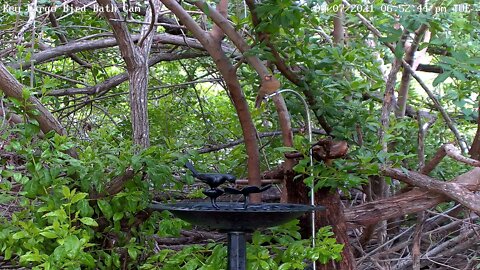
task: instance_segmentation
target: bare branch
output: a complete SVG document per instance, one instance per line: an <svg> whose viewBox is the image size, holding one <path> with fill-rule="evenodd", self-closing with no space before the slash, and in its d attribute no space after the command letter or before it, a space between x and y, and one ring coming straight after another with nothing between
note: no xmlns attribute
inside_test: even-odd
<svg viewBox="0 0 480 270"><path fill-rule="evenodd" d="M452 158L458 161L472 166L479 167L480 167L480 161L466 157L461 154L460 150L455 147L454 145L450 144L446 144L442 146L445 148L446 154L447 155Z"/></svg>
<svg viewBox="0 0 480 270"><path fill-rule="evenodd" d="M128 73L123 73L112 77L97 85L83 88L71 88L54 90L46 94L50 96L56 96L75 95L82 94L91 95L98 94L100 97L113 88L128 80ZM205 56L205 53L198 53L193 52L193 53L174 54L166 53L161 53L153 55L149 60L148 65L153 66L158 63L164 61L176 61L174 60L193 58Z"/></svg>
<svg viewBox="0 0 480 270"><path fill-rule="evenodd" d="M37 0L31 0L33 1L29 4L28 5L28 12L29 16L27 21L25 25L20 29L16 36L17 42L17 43L21 43L24 39L23 35L28 29L34 25L36 16L37 6Z"/></svg>
<svg viewBox="0 0 480 270"><path fill-rule="evenodd" d="M82 66L89 68L93 67L92 66L91 64L78 57L78 56L72 53L73 54L68 54L68 55L72 60L76 62ZM53 28L59 28L59 25L54 12L50 12L48 15L48 17ZM63 44L69 43L65 35L59 31L55 31L56 34L62 43Z"/></svg>
<svg viewBox="0 0 480 270"><path fill-rule="evenodd" d="M112 47L118 45L118 44L115 38L104 38L106 39L82 41L76 41L39 52L31 56L31 61L17 63L11 63L6 66L16 69L20 68L24 69L29 68L32 60L35 64L46 62L61 56L83 51L100 49ZM157 42L165 44L170 44L183 46L187 46L192 48L204 50L204 48L196 39L190 38L185 38L178 36L167 34L158 34L153 37L153 42ZM132 35L132 39L135 41L139 39L141 35ZM230 47L222 46L227 51L232 51Z"/></svg>
<svg viewBox="0 0 480 270"><path fill-rule="evenodd" d="M440 181L419 173L411 171L389 168L382 169L382 173L387 176L400 180L408 184L422 188L427 190L445 195L456 201L475 212L480 214L480 206L478 203L480 200L480 195L471 192L463 186L456 183Z"/></svg>
<svg viewBox="0 0 480 270"><path fill-rule="evenodd" d="M425 189L415 188L410 191L384 199L378 200L349 208L345 209L345 215L348 222L353 225L364 225L375 224L382 220L390 219L422 211L435 206L440 203L448 200L449 198L443 194L426 191ZM455 183L471 191L476 191L480 190L480 168L475 168L468 172L458 176L449 183Z"/></svg>

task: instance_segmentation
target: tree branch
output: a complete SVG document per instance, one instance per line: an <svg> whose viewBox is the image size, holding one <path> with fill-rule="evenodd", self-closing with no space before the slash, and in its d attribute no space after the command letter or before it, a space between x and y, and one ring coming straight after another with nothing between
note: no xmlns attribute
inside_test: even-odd
<svg viewBox="0 0 480 270"><path fill-rule="evenodd" d="M426 190L442 194L456 201L475 212L480 214L480 206L478 203L480 200L480 196L470 191L463 186L453 182L448 182L440 181L419 173L412 171L407 171L398 169L388 168L382 169L382 173L387 176L400 180L408 184L418 187L426 189Z"/></svg>
<svg viewBox="0 0 480 270"><path fill-rule="evenodd" d="M68 41L65 35L59 31L58 32L59 25L54 12L49 12L48 17L52 26L52 27L57 29L56 34L61 42L64 44L68 43ZM91 64L78 57L78 56L72 53L68 54L67 54L71 59L79 64L84 67L91 68L92 66Z"/></svg>
<svg viewBox="0 0 480 270"><path fill-rule="evenodd" d="M301 79L299 75L293 72L293 71L285 62L285 61L278 52L274 45L272 43L268 34L260 32L258 32L258 36L261 41L266 43L275 59L275 64L279 71L291 82L297 86L303 89L303 92L307 99L307 101L313 110L314 114L322 128L329 134L330 134L333 130L326 120L326 119L323 115L318 113L317 106L317 101L312 93L310 88L306 82ZM252 17L252 22L254 26L257 26L261 21L256 14L255 9L255 4L254 0L246 0L249 9Z"/></svg>
<svg viewBox="0 0 480 270"><path fill-rule="evenodd" d="M404 69L402 73L402 76L398 92L398 100L395 112L396 117L401 118L405 116L406 104L407 104L409 87L411 78L409 72ZM428 24L422 24L415 32L415 36L412 43L407 51L405 56L405 60L408 64L412 66L415 54L419 46L421 38L423 37L425 33L428 29ZM415 69L412 67L413 71Z"/></svg>
<svg viewBox="0 0 480 270"><path fill-rule="evenodd" d="M247 103L236 74L236 71L221 47L221 43L212 39L211 35L207 34L179 4L174 0L162 0L163 4L176 15L179 19L192 33L199 41L209 53L212 57L218 69L221 73L225 81L234 105L237 112L245 141L246 151L248 158L247 162L249 185L261 186L260 175L260 163L258 146L256 140L256 131L249 110ZM253 202L260 202L260 196L251 197ZM221 20L226 19L222 15L215 10L211 11L219 15Z"/></svg>
<svg viewBox="0 0 480 270"><path fill-rule="evenodd" d="M196 151L200 154L208 153L217 151L236 146L240 144L244 143L244 139L239 139L230 142L216 145L210 145L197 149ZM259 138L272 137L282 135L282 131L274 131L272 132L268 132L258 133ZM326 135L326 132L322 130L314 129L313 128L312 133L317 134ZM305 131L302 129L295 128L291 130L294 133L299 133Z"/></svg>
<svg viewBox="0 0 480 270"><path fill-rule="evenodd" d="M135 58L137 53L134 44L134 40L130 34L126 23L123 22L123 18L118 9L116 2L112 0L97 0L97 3L107 12L103 12L104 17L105 16L113 30L115 38L118 43L122 57L126 63L128 69L134 68L137 64Z"/></svg>
<svg viewBox="0 0 480 270"><path fill-rule="evenodd" d="M417 68L417 71L429 72L434 73L443 73L444 71L442 67L434 65L424 64L419 64Z"/></svg>
<svg viewBox="0 0 480 270"><path fill-rule="evenodd" d="M364 225L375 224L382 220L385 220L395 218L425 210L435 206L440 203L448 200L449 198L443 194L433 192L425 191L425 189L415 188L410 191L384 199L378 200L349 208L345 209L345 215L348 222L353 225ZM455 183L471 191L476 191L480 190L480 168L475 168L468 172L458 176L449 183Z"/></svg>
<svg viewBox="0 0 480 270"><path fill-rule="evenodd" d="M74 41L67 44L48 49L34 54L31 57L30 61L11 63L6 66L16 69L20 68L25 69L29 68L32 62L37 64L49 61L58 57L78 52L107 48L118 45L116 38L104 38L106 39L83 41ZM190 38L185 38L178 36L167 34L158 34L153 37L153 42L183 46L187 46L191 48L205 50L205 49L196 39ZM137 41L140 37L140 35L132 35L132 40ZM221 47L228 52L232 51L232 49L226 46Z"/></svg>

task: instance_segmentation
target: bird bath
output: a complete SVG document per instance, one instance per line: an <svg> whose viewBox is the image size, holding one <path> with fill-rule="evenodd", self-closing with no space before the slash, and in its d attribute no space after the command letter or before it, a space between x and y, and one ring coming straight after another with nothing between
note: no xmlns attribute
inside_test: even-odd
<svg viewBox="0 0 480 270"><path fill-rule="evenodd" d="M210 188L203 191L204 194L210 198L210 203L202 202L183 202L167 204L153 203L148 207L154 211L162 211L167 210L177 217L192 224L201 226L227 233L228 259L227 270L246 270L246 243L245 234L252 232L260 228L266 228L280 225L299 217L305 213L325 209L321 206L304 205L298 204L277 203L249 204L249 196L254 193L260 193L269 189L271 185L262 187L250 186L245 187L240 190L231 187L227 187L222 190L218 187L227 182L235 182L235 177L230 174L208 173L199 173L189 161L185 166L192 172L194 177L207 184ZM216 202L216 199L225 193L243 195L245 203Z"/></svg>
<svg viewBox="0 0 480 270"><path fill-rule="evenodd" d="M228 259L227 270L246 270L246 242L245 235L260 228L266 228L280 225L299 217L305 213L311 211L323 210L324 208L320 206L316 206L296 204L276 203L254 204L250 204L245 208L243 203L237 203L219 202L215 204L219 207L217 208L210 203L202 202L181 202L169 204L151 204L150 209L157 211L167 210L179 218L192 224L197 225L227 233L227 241Z"/></svg>

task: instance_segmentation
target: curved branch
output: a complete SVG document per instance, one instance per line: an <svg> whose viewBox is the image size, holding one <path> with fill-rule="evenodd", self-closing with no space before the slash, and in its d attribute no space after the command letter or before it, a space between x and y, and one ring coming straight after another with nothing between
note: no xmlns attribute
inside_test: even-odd
<svg viewBox="0 0 480 270"><path fill-rule="evenodd" d="M269 37L267 33L258 32L259 39L266 43L271 52L275 59L275 64L279 71L291 82L297 86L303 89L303 92L307 99L307 101L312 108L314 114L322 128L329 134L332 132L332 128L328 123L323 115L319 114L319 110L316 109L317 105L317 101L311 91L307 83L302 80L298 74L294 73L292 69L287 65L275 47L271 42ZM256 14L255 9L255 4L254 0L246 0L246 2L250 11L252 18L253 25L256 26L261 22Z"/></svg>
<svg viewBox="0 0 480 270"><path fill-rule="evenodd" d="M235 69L222 49L220 41L216 41L196 23L190 15L174 0L162 0L163 4L176 15L179 19L192 33L196 37L209 53L212 57L218 69L221 73L226 83L239 119L245 141L246 150L248 158L247 161L249 185L261 186L260 173L260 163L258 146L256 140L256 132L245 97L242 91ZM260 196L251 197L253 202L260 202Z"/></svg>
<svg viewBox="0 0 480 270"><path fill-rule="evenodd" d="M53 60L58 57L84 51L107 48L119 45L117 41L114 37L97 40L81 41L74 41L67 44L47 49L43 51L36 53L31 56L30 61L21 62L8 64L7 66L16 69L22 68L23 69L29 68L32 62L37 64ZM153 37L153 42L183 46L187 46L191 48L205 50L203 46L195 39L191 38L185 38L169 34L158 34ZM135 41L139 39L140 35L132 35L132 39ZM222 48L229 52L234 51L225 45Z"/></svg>
<svg viewBox="0 0 480 270"><path fill-rule="evenodd" d="M243 54L247 53L251 48L231 24L226 17L203 1L195 1L194 4L213 20L218 29L214 27L215 33L219 31L218 27L223 31ZM278 95L273 98L279 119L279 123L282 131L283 142L285 146L293 146L293 136L291 130L291 125L290 116L284 100L282 96ZM258 75L262 78L269 74L268 70L256 55L244 56L248 62L256 71ZM288 164L287 168L293 167L293 164Z"/></svg>

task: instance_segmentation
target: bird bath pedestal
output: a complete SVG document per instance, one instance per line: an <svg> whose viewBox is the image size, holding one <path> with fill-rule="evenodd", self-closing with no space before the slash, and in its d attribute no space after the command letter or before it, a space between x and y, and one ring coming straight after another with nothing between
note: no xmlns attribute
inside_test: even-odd
<svg viewBox="0 0 480 270"><path fill-rule="evenodd" d="M246 270L246 243L245 234L255 231L256 229L277 226L299 217L305 213L310 211L323 210L322 206L315 206L295 204L272 203L258 204L249 204L246 208L243 203L217 203L218 208L209 203L197 202L183 202L171 204L150 204L151 210L160 211L167 210L179 218L192 224L201 226L227 233L228 237L228 270Z"/></svg>

